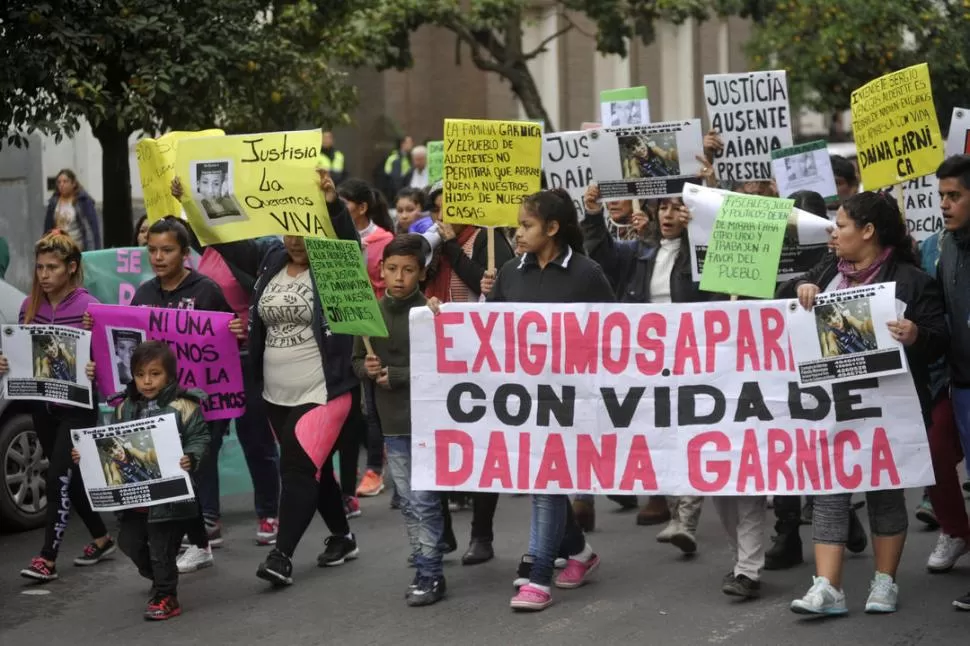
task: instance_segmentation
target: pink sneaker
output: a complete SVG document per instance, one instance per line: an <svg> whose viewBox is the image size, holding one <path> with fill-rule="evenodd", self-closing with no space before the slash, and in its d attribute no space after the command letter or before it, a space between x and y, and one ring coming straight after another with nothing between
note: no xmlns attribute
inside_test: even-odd
<svg viewBox="0 0 970 646"><path fill-rule="evenodd" d="M530 584L526 584L520 588L517 594L511 600L510 605L514 610L539 611L543 610L552 604L552 599L550 594Z"/></svg>
<svg viewBox="0 0 970 646"><path fill-rule="evenodd" d="M555 586L559 588L570 589L578 588L585 583L587 578L598 566L600 562L598 555L594 554L588 561L584 563L572 558L568 559L566 567L558 576L555 581Z"/></svg>

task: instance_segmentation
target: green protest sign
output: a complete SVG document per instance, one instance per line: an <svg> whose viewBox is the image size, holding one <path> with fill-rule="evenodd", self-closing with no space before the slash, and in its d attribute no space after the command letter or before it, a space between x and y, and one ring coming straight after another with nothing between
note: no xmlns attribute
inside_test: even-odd
<svg viewBox="0 0 970 646"><path fill-rule="evenodd" d="M793 214L794 201L790 200L748 195L731 194L726 196L715 220L704 259L700 288L705 291L769 299L774 297L779 261L787 229L791 227L793 237L797 238L797 219Z"/></svg>
<svg viewBox="0 0 970 646"><path fill-rule="evenodd" d="M103 304L129 305L139 285L154 277L146 247L125 247L82 252L82 262L84 273L84 287ZM192 250L187 266L198 267L200 256Z"/></svg>
<svg viewBox="0 0 970 646"><path fill-rule="evenodd" d="M360 247L357 242L348 240L309 238L305 240L313 280L320 296L324 314L332 331L339 334L382 337L387 337L388 333L381 310L368 277Z"/></svg>
<svg viewBox="0 0 970 646"><path fill-rule="evenodd" d="M428 184L431 185L443 179L444 149L444 141L432 141L427 143L427 151Z"/></svg>

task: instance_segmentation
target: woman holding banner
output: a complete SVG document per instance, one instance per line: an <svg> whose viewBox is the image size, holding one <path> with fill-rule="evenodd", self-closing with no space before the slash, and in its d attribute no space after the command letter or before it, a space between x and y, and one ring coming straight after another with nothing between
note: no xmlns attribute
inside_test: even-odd
<svg viewBox="0 0 970 646"><path fill-rule="evenodd" d="M904 346L927 426L933 423L934 412L929 385L929 365L945 352L948 338L942 300L936 283L918 267L904 219L895 200L887 193L862 192L847 199L838 211L832 238L835 256L822 262L802 277L787 284L781 291L796 295L803 308L812 309L818 293L876 283L895 282L896 299L905 305L904 314L887 324L891 335ZM848 612L841 586L843 552L849 535L851 494L815 496L813 519L816 571L813 584L804 597L791 602L792 611L799 614L839 615ZM876 569L866 606L867 613L889 613L896 611L898 588L895 579L906 537L908 518L903 489L866 492Z"/></svg>
<svg viewBox="0 0 970 646"><path fill-rule="evenodd" d="M521 259L511 259L503 265L494 280L487 273L482 282L482 292L488 292L488 302L567 303L613 302L613 291L601 268L586 256L583 246L583 235L571 197L562 189L539 192L524 199L520 211L515 243L525 252ZM515 610L540 611L552 604L551 589L555 560L561 549L570 555L566 567L555 580L556 587L571 589L582 586L601 561L571 518L569 496L558 494L532 494L532 523L528 553L522 559L516 584L521 586L509 604Z"/></svg>
<svg viewBox="0 0 970 646"><path fill-rule="evenodd" d="M74 469L70 454L73 445L70 434L72 429L93 427L98 425L98 410L61 406L39 402L31 402L34 428L48 462L46 477L47 511L44 543L40 553L20 574L26 578L44 582L58 578L55 564L72 505L94 539L73 562L79 566L95 565L117 548L99 514L92 511L80 473ZM83 315L89 305L98 301L83 288L83 269L81 263L81 249L71 236L55 228L35 244L35 272L30 296L21 305L19 323L60 325L79 328L83 327ZM0 354L0 376L9 370L7 360Z"/></svg>
<svg viewBox="0 0 970 646"><path fill-rule="evenodd" d="M599 199L599 186L594 183L587 187L584 199L586 214L582 224L587 254L602 267L619 297L620 303L685 303L709 300L692 280L686 222L686 208L679 198L663 198L659 200L657 217L644 240L616 241L609 233ZM657 536L658 542L672 544L690 555L698 549L695 536L704 498L697 496L653 496L638 516L638 524L655 524L669 520L667 527Z"/></svg>
<svg viewBox="0 0 970 646"><path fill-rule="evenodd" d="M355 536L351 533L339 485L333 475L332 449L347 420L360 385L352 370L353 337L332 332L324 316L320 296L313 282L306 247L301 237L285 236L283 245L273 245L266 253L256 285L250 315L249 338L250 357L267 406L269 417L280 443L282 487L279 530L276 546L257 570L257 576L278 587L293 583L291 558L317 510L332 533L317 561L320 566L338 566L359 555ZM357 230L330 177L324 174L321 184L334 230L340 239L359 241Z"/></svg>

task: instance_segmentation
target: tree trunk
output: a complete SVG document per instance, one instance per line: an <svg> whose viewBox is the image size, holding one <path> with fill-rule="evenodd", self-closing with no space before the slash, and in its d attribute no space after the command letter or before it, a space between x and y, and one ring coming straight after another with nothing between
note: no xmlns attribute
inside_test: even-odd
<svg viewBox="0 0 970 646"><path fill-rule="evenodd" d="M105 123L92 130L102 147L102 176L103 180L102 227L104 247L130 246L133 232L132 194L130 180L128 141L131 131L122 132L110 126L114 125Z"/></svg>
<svg viewBox="0 0 970 646"><path fill-rule="evenodd" d="M537 86L534 79L525 62L518 62L504 75L510 81L513 91L521 102L529 118L543 121L545 132L555 132L555 126L545 109Z"/></svg>

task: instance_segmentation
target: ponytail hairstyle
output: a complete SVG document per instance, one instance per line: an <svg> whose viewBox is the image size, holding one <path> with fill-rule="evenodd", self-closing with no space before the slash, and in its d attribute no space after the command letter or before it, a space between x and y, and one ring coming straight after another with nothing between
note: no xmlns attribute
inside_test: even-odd
<svg viewBox="0 0 970 646"><path fill-rule="evenodd" d="M83 272L81 250L77 243L68 235L57 229L52 229L35 244L35 262L40 254L48 253L53 254L69 268L72 262L76 268L70 279L70 284L76 288L83 285ZM34 319L44 297L35 268L30 297L24 315L24 324L30 324Z"/></svg>
<svg viewBox="0 0 970 646"><path fill-rule="evenodd" d="M359 204L365 204L367 208L366 214L369 220L379 227L394 234L394 226L389 213L388 205L382 193L374 189L365 181L355 178L350 178L341 183L338 192L339 198Z"/></svg>
<svg viewBox="0 0 970 646"><path fill-rule="evenodd" d="M553 238L562 247L570 247L574 253L585 255L584 241L574 203L568 192L561 188L549 190L544 190L526 197L522 203L522 207L531 215L546 223L557 222L560 228Z"/></svg>
<svg viewBox="0 0 970 646"><path fill-rule="evenodd" d="M853 221L857 228L863 228L868 224L872 224L879 244L884 248L892 248L895 261L918 264L914 251L914 242L908 231L907 226L896 200L890 192L876 192L866 191L852 196L842 203L842 207L848 217Z"/></svg>
<svg viewBox="0 0 970 646"><path fill-rule="evenodd" d="M422 189L411 187L401 188L395 197L395 207L398 200L405 199L409 200L416 204L420 210L424 210L426 205L426 194Z"/></svg>

